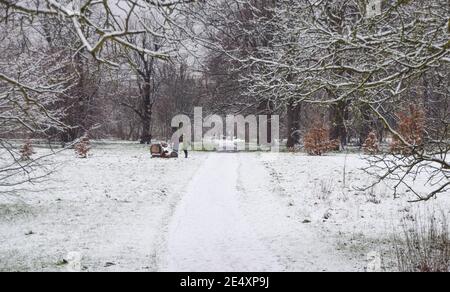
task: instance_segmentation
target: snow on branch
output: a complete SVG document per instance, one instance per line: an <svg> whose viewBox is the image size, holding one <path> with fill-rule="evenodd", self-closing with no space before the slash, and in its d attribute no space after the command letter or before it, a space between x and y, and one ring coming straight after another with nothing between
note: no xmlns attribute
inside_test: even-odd
<svg viewBox="0 0 450 292"><path fill-rule="evenodd" d="M179 5L188 4L195 1L184 0L176 1L150 1L144 0L114 3L107 1L71 1L67 2L54 0L43 0L35 3L30 1L0 0L0 7L5 7L8 14L17 13L39 17L61 17L72 23L72 26L82 45L79 49L85 49L97 60L111 65L118 66L115 62L101 56L107 44L115 44L161 59L168 59L170 56L170 52L156 51L128 42L127 37L132 35L141 34L157 35L162 38L169 37L169 34L161 33L161 20L170 17L170 11ZM157 19L154 23L156 27L149 27L148 22L142 21L150 14ZM95 33L87 37L86 32L89 31ZM168 28L164 27L166 33Z"/></svg>

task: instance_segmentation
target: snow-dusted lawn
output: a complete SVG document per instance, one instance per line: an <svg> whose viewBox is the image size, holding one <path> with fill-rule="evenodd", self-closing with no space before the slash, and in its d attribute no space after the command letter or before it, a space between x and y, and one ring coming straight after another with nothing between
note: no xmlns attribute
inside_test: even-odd
<svg viewBox="0 0 450 292"><path fill-rule="evenodd" d="M205 159L206 155L199 154L188 160L170 160L151 159L147 148L135 145L115 145L95 147L91 158L85 160L75 158L71 150L56 158L67 165L53 176L54 180L42 185L30 186L35 189L43 189L36 193L29 193L20 196L25 202L21 203L11 199L2 198L9 203L0 207L0 270L65 270L64 266L57 265L70 251L81 252L83 256L83 265L90 271L106 270L110 271L153 271L158 269L159 258L163 254L165 230L175 207L192 176ZM114 262L114 266L104 267ZM34 234L26 236L31 230Z"/></svg>
<svg viewBox="0 0 450 292"><path fill-rule="evenodd" d="M367 255L372 252L379 252L383 261L382 270L395 270L395 260L392 249L392 233L403 233L401 220L413 220L416 215L424 219L433 214L440 217L441 211L450 216L450 194L441 194L439 198L425 203L411 204L406 201L416 198L406 193L401 199L394 199L392 192L387 185L380 185L369 191L358 191L362 188L372 185L372 178L360 170L366 163L361 155L355 154L348 155L342 154L319 157L312 157L301 154L259 154L259 160L271 177L273 194L282 200L275 199L281 204L279 216L284 212L292 227L283 228L281 223L275 234L278 241L272 245L283 253L283 242L285 246L286 257L293 260L286 263L288 270L350 270L361 271L365 269ZM331 249L330 253L340 258L332 258L326 253L325 248ZM262 233L265 228L261 223L260 229ZM267 223L277 221L268 219ZM344 181L344 164L345 166L345 184ZM308 242L308 234L312 234ZM292 241L284 240L292 237ZM303 227L298 227L298 222ZM318 250L321 246L323 251ZM295 240L301 243L296 244Z"/></svg>
<svg viewBox="0 0 450 292"><path fill-rule="evenodd" d="M387 186L381 186L370 192L361 192L356 188L369 184L369 178L358 170L365 162L357 155L332 155L324 157L309 157L303 154L241 153L192 153L191 158L170 160L150 159L147 148L129 144L95 146L91 159L75 159L71 151L53 158L66 164L44 185L26 186L30 191L21 191L21 201L10 197L0 197L0 270L19 271L65 270L66 266L57 264L71 251L83 254L82 266L90 271L363 271L366 264L367 253L377 251L383 254L385 269L392 269L392 256L388 253L393 230L400 231L399 220L410 217L419 209L423 212L434 209L450 213L450 196L444 195L425 204L413 205L406 203L407 198L394 200ZM344 184L344 163L346 167Z"/></svg>

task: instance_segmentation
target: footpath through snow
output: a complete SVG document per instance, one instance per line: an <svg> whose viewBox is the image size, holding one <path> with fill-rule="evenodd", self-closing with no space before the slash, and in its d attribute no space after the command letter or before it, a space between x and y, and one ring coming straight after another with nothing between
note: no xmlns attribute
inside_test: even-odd
<svg viewBox="0 0 450 292"><path fill-rule="evenodd" d="M285 198L264 165L265 160L270 154L263 155L248 153L233 154L223 153L219 154L211 154L201 167L190 184L176 210L169 227L167 256L166 261L162 266L166 271L200 271L204 272L225 271L315 271L330 270L335 271L360 269L353 261L343 259L336 251L330 240L324 238L320 231L308 226L293 218Z"/></svg>
<svg viewBox="0 0 450 292"><path fill-rule="evenodd" d="M264 244L260 241L243 214L239 205L239 193L237 188L239 163L237 154L212 154L201 168L189 186L187 191L179 205L169 229L167 271L277 271L282 269L276 258Z"/></svg>

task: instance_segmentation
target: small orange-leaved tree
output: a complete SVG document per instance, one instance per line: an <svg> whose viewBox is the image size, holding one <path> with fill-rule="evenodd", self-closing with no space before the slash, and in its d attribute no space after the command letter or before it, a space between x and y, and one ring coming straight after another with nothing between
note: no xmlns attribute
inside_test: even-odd
<svg viewBox="0 0 450 292"><path fill-rule="evenodd" d="M304 138L304 143L305 149L309 155L320 156L335 149L339 147L339 140L330 140L329 130L323 123L317 122L309 129Z"/></svg>
<svg viewBox="0 0 450 292"><path fill-rule="evenodd" d="M30 139L28 139L22 146L20 150L21 158L22 161L26 161L31 160L33 154L35 154L34 149L33 147Z"/></svg>
<svg viewBox="0 0 450 292"><path fill-rule="evenodd" d="M91 149L90 139L89 138L87 134L80 138L80 140L75 146L75 151L79 158L87 158L88 156L88 154Z"/></svg>
<svg viewBox="0 0 450 292"><path fill-rule="evenodd" d="M368 136L363 145L363 149L366 154L374 155L378 153L379 153L379 143L378 139L377 134L375 131L371 131Z"/></svg>
<svg viewBox="0 0 450 292"><path fill-rule="evenodd" d="M423 109L418 106L410 104L408 111L405 111L398 114L399 120L398 129L397 131L400 137L394 136L393 140L390 146L391 153L397 154L408 155L412 154L413 150L423 145L423 140L425 125L425 115Z"/></svg>

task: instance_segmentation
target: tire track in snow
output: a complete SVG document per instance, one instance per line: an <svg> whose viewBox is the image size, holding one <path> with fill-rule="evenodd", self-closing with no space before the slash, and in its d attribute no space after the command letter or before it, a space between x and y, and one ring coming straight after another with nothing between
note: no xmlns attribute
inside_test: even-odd
<svg viewBox="0 0 450 292"><path fill-rule="evenodd" d="M203 272L216 271L277 271L282 270L276 258L257 237L252 227L246 219L239 205L239 193L237 187L238 177L239 155L222 153L210 155L190 184L176 211L169 227L168 246L168 252L164 270L171 271L199 271Z"/></svg>

